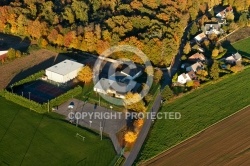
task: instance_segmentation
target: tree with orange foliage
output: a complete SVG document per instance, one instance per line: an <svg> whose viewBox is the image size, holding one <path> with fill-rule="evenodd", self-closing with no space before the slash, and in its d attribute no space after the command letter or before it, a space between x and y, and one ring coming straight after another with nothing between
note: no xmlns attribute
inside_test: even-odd
<svg viewBox="0 0 250 166"><path fill-rule="evenodd" d="M88 66L84 66L78 74L77 78L80 82L81 81L85 83L87 83L91 82L91 81L93 77L93 73L92 69Z"/></svg>
<svg viewBox="0 0 250 166"><path fill-rule="evenodd" d="M124 136L125 141L128 143L134 143L137 138L138 134L134 132L130 131L128 131Z"/></svg>
<svg viewBox="0 0 250 166"><path fill-rule="evenodd" d="M135 126L138 130L139 129L143 126L144 122L144 120L142 119L137 119L139 120L135 120L134 123L134 128Z"/></svg>

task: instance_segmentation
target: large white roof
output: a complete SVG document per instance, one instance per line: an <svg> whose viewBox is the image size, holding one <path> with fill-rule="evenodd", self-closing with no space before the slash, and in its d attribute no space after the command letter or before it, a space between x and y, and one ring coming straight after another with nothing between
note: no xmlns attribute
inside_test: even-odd
<svg viewBox="0 0 250 166"><path fill-rule="evenodd" d="M8 50L4 51L0 51L0 56L8 53Z"/></svg>
<svg viewBox="0 0 250 166"><path fill-rule="evenodd" d="M46 71L50 71L61 75L65 75L71 72L79 69L84 66L83 64L70 60L65 60L57 64L46 69Z"/></svg>

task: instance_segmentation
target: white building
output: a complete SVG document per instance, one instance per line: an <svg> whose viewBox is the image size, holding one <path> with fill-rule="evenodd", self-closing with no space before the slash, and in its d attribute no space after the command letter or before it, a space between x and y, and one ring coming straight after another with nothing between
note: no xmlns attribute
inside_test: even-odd
<svg viewBox="0 0 250 166"><path fill-rule="evenodd" d="M79 72L84 65L80 63L73 61L69 60L65 60L57 64L46 69L46 74L48 78L48 79L59 83L64 83L69 81L77 77L78 72Z"/></svg>
<svg viewBox="0 0 250 166"><path fill-rule="evenodd" d="M131 91L132 91L133 88L137 86L136 85L137 83L135 81L131 80L127 82L117 82L113 80L102 78L101 78L94 87L94 91L98 93L101 93L105 95L109 95L114 97L124 99L126 94Z"/></svg>
<svg viewBox="0 0 250 166"><path fill-rule="evenodd" d="M181 84L185 84L190 81L192 80L188 74L182 73L184 74L179 75L178 78L177 82Z"/></svg>

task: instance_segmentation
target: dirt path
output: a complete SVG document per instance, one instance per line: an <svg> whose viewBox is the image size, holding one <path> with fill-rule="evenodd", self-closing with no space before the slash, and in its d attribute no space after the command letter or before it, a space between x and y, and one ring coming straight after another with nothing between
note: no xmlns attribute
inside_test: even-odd
<svg viewBox="0 0 250 166"><path fill-rule="evenodd" d="M0 89L2 89L9 85L26 77L38 71L46 68L54 64L55 58L57 55L57 53L48 50L42 49L40 50L35 52L27 56L16 59L14 61L4 65L0 66L0 71L1 75L0 80Z"/></svg>
<svg viewBox="0 0 250 166"><path fill-rule="evenodd" d="M174 165L178 166L185 165L191 166L204 165L210 166L215 165L228 165L232 166L239 165L250 165L250 107L249 107L208 129L194 137L186 141L153 159L141 165L144 166L159 166Z"/></svg>

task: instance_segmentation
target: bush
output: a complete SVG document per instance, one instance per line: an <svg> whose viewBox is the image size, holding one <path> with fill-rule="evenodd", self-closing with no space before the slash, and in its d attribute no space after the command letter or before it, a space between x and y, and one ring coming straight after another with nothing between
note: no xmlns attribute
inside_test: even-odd
<svg viewBox="0 0 250 166"><path fill-rule="evenodd" d="M0 95L4 97L8 100L13 102L22 106L30 109L38 113L43 113L47 112L47 104L44 104L42 105L34 101L30 100L26 98L10 92L6 90L5 90L1 92Z"/></svg>
<svg viewBox="0 0 250 166"><path fill-rule="evenodd" d="M78 95L82 93L82 87L80 86L79 86L75 87L76 88L70 90L54 99L53 98L50 102L50 106L52 107L57 106L63 103L73 97Z"/></svg>
<svg viewBox="0 0 250 166"><path fill-rule="evenodd" d="M41 71L40 71L34 74L29 76L24 79L17 82L12 85L15 86L16 86L24 84L29 82L34 81L41 77L45 74L45 71L43 70Z"/></svg>

